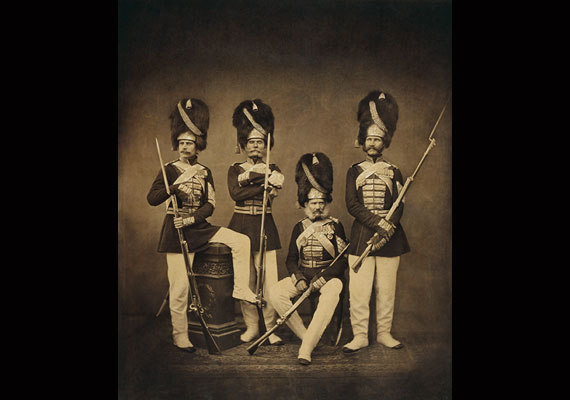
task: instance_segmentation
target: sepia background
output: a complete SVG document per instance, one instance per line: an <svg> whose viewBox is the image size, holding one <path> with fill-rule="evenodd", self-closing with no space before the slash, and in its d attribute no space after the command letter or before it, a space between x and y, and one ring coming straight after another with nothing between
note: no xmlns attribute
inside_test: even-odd
<svg viewBox="0 0 570 400"><path fill-rule="evenodd" d="M227 227L234 207L225 184L229 165L244 160L244 154L235 154L236 132L231 123L233 109L244 99L260 98L272 107L275 117L275 145L270 158L285 174L285 184L272 209L283 247L278 253L280 279L286 275L284 263L292 226L305 215L295 205L297 188L294 179L295 164L303 153L321 151L330 157L334 170L334 188L330 214L339 218L349 236L353 218L347 213L344 197L346 172L351 165L365 158L361 148L353 148L358 129L356 118L357 104L370 90L381 89L395 96L400 110L397 131L384 157L398 166L406 179L413 171L429 143L427 138L452 88L452 1L290 1L155 1L120 0L119 5L118 46L118 272L119 318L136 315L153 315L157 310L168 287L165 255L156 252L165 206L151 207L146 200L147 193L160 168L154 140L157 136L165 163L178 157L170 147L168 116L182 97L202 98L211 109L207 149L200 154L198 161L212 169L216 191L216 209L209 222ZM451 256L452 176L452 105L450 100L435 136L437 141L408 193L402 223L412 250L402 257L398 274L393 332L408 331L437 333L451 336L452 262Z"/></svg>

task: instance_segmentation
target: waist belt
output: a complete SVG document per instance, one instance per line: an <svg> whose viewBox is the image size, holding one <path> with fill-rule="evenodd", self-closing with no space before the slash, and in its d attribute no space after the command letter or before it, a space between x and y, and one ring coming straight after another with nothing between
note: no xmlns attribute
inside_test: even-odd
<svg viewBox="0 0 570 400"><path fill-rule="evenodd" d="M368 210L372 213L379 216L384 217L388 214L389 210Z"/></svg>
<svg viewBox="0 0 570 400"><path fill-rule="evenodd" d="M199 209L199 206L193 206L195 207L186 208L188 207L179 208L179 213L183 215L188 215L194 212ZM174 209L170 207L169 207L166 212L166 214L169 214L174 215Z"/></svg>
<svg viewBox="0 0 570 400"><path fill-rule="evenodd" d="M300 262L300 266L306 268L319 268L328 266L332 261L333 260L317 261L307 260L301 259Z"/></svg>
<svg viewBox="0 0 570 400"><path fill-rule="evenodd" d="M234 208L234 212L236 213L254 215L261 215L263 212L263 207L260 205L239 206L235 205ZM266 210L266 214L270 214L271 212L271 207L267 206Z"/></svg>

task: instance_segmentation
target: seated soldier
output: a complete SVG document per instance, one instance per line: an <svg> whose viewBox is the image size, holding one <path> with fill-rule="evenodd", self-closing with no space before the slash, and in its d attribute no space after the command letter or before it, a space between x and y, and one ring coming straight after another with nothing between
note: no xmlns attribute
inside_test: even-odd
<svg viewBox="0 0 570 400"><path fill-rule="evenodd" d="M338 303L343 288L344 272L347 266L346 260L343 256L331 267L327 268L332 261L347 245L343 226L339 220L328 216L328 204L332 201L333 177L332 164L324 153L309 153L302 156L296 166L295 180L298 186L298 202L304 209L306 216L293 227L286 264L290 276L279 281L269 289L268 300L281 316L292 307L291 299L304 292L310 287L313 292L320 291L319 301L308 328L304 326L303 321L296 310L286 322L290 328L302 341L298 355L299 364L310 365L311 355L332 318Z"/></svg>

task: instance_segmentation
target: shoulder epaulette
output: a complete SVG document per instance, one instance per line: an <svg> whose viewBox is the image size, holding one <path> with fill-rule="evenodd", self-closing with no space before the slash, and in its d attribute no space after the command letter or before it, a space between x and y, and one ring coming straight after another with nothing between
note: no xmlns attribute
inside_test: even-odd
<svg viewBox="0 0 570 400"><path fill-rule="evenodd" d="M240 167L245 170L248 169L242 165L249 163L246 161L242 161L244 162L237 162L231 165L236 167Z"/></svg>
<svg viewBox="0 0 570 400"><path fill-rule="evenodd" d="M334 222L338 224L339 223L339 219L334 217L329 216L329 220L330 219Z"/></svg>
<svg viewBox="0 0 570 400"><path fill-rule="evenodd" d="M388 164L392 167L396 169L399 168L396 165L389 161L385 159L382 159L382 161Z"/></svg>

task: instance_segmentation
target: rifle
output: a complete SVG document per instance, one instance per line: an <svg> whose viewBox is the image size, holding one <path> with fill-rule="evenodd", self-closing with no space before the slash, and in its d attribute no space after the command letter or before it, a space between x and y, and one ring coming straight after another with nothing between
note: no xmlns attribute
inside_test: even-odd
<svg viewBox="0 0 570 400"><path fill-rule="evenodd" d="M277 319L276 324L261 336L246 349L252 356L256 350L266 341L271 334L277 330L280 326L284 324L297 309L309 296L312 292L310 285L309 287L293 305L281 317ZM322 274L333 266L337 261L347 250L349 246L347 242L346 247L336 256L328 267L319 272L316 276L322 276ZM337 335L337 343L341 335Z"/></svg>
<svg viewBox="0 0 570 400"><path fill-rule="evenodd" d="M265 173L264 184L263 201L261 225L260 233L259 264L257 268L256 292L257 301L258 325L259 334L262 335L267 331L263 314L263 287L265 263L265 257L267 238L265 234L265 219L267 207L267 200L270 154L271 138L271 134L269 131L267 138L267 152Z"/></svg>
<svg viewBox="0 0 570 400"><path fill-rule="evenodd" d="M166 294L160 307L155 317L157 317L160 315L167 303L169 298L169 290L167 290Z"/></svg>
<svg viewBox="0 0 570 400"><path fill-rule="evenodd" d="M418 172L429 152L436 144L433 135L446 108L449 96L428 138L430 142L412 175L408 177L396 200L392 205L385 219L389 221L401 202ZM356 274L360 268L362 260L369 254L372 249L372 237L369 241L367 246L362 254L355 262L352 267ZM383 236L376 248L379 249L386 244L389 239ZM379 236L377 232L373 235L376 237Z"/></svg>
<svg viewBox="0 0 570 400"><path fill-rule="evenodd" d="M188 252L188 245L184 237L184 231L180 228L176 228L186 268L189 281L192 300L187 311L193 312L197 317L200 323L205 339L209 354L221 354L221 351L209 329L204 319L204 315L205 311L200 300L196 278L189 261ZM158 140L155 138L159 158L166 191L170 197L174 212L175 217L180 217L175 194L171 193L162 159Z"/></svg>

